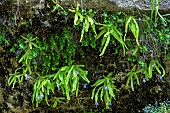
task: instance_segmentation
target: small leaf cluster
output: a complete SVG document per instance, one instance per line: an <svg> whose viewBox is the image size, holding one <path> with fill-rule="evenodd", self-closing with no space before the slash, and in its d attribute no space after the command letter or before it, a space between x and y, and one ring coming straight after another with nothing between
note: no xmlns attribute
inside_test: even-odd
<svg viewBox="0 0 170 113"><path fill-rule="evenodd" d="M94 87L92 92L92 96L91 99L94 99L96 104L98 104L99 97L102 102L103 100L104 97L105 106L106 104L106 109L109 109L109 106L112 101L112 99L115 99L115 95L114 91L116 88L114 84L114 80L115 80L112 76L113 73L109 73L107 76L102 79L97 80L92 86L93 87Z"/></svg>
<svg viewBox="0 0 170 113"><path fill-rule="evenodd" d="M51 1L56 5L53 6L53 10L51 12L59 11L58 12L59 15L64 14L62 15L67 15L68 13L57 1L53 0ZM47 7L50 8L50 5L47 4Z"/></svg>
<svg viewBox="0 0 170 113"><path fill-rule="evenodd" d="M137 70L137 66L136 64L128 74L127 73L128 78L126 84L126 88L128 88L129 83L133 92L134 90L134 79L136 79L137 85L140 85L138 75L137 74L141 72L140 68L139 70Z"/></svg>
<svg viewBox="0 0 170 113"><path fill-rule="evenodd" d="M137 85L140 85L139 79L139 75L145 74L144 75L144 77L142 82L144 83L153 77L153 73L155 69L158 73L160 75L158 76L164 77L165 73L165 71L163 67L159 62L158 60L151 60L148 66L147 65L145 62L145 67L140 67L140 65L137 69L137 65L134 66L131 71L127 74L128 78L126 84L126 88L128 88L129 83L133 92L134 90L134 79L136 79Z"/></svg>
<svg viewBox="0 0 170 113"><path fill-rule="evenodd" d="M111 23L107 24L100 24L103 26L98 29L101 30L99 34L95 37L97 41L103 34L103 38L101 42L101 46L104 46L100 55L98 56L102 56L104 53L107 47L108 46L111 39L111 35L112 36L119 42L121 43L119 44L121 44L124 51L124 56L125 54L126 49L128 49L126 45L123 40L122 36L123 36L122 32L119 31L117 27L116 27L114 23Z"/></svg>
<svg viewBox="0 0 170 113"><path fill-rule="evenodd" d="M138 37L139 39L139 27L137 22L133 16L127 16L126 14L126 20L125 29L124 42L125 40L128 29L129 28L133 34L136 40L137 45L139 46Z"/></svg>
<svg viewBox="0 0 170 113"><path fill-rule="evenodd" d="M74 20L74 25L77 25L82 24L82 28L80 42L81 42L84 36L84 33L89 31L89 30L90 25L92 29L96 36L96 32L95 25L97 24L95 20L94 21L93 16L92 12L94 12L92 10L86 11L82 10L84 11L79 10L78 1L76 4L76 8L74 9L75 10L69 9L70 12L75 13Z"/></svg>
<svg viewBox="0 0 170 113"><path fill-rule="evenodd" d="M9 44L9 42L5 36L5 34L4 30L1 30L0 33L0 45L7 44ZM1 27L0 25L0 29L3 29Z"/></svg>

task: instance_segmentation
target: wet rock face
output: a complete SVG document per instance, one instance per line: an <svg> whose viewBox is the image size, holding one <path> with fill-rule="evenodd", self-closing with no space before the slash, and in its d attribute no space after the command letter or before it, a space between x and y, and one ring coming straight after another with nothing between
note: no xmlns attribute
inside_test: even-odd
<svg viewBox="0 0 170 113"><path fill-rule="evenodd" d="M137 8L141 10L151 10L151 0L109 0L110 2L114 2L118 7L125 8ZM160 0L159 9L162 10L169 10L170 8L170 0Z"/></svg>

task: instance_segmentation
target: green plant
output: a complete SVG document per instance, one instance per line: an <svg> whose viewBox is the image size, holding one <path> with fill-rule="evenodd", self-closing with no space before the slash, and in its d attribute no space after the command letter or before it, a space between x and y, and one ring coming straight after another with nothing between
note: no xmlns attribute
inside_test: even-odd
<svg viewBox="0 0 170 113"><path fill-rule="evenodd" d="M156 71L160 74L158 75L161 75L163 78L165 74L165 71L163 67L159 62L158 60L151 60L148 68L149 78L152 78L152 73L155 67ZM161 71L162 69L162 73Z"/></svg>
<svg viewBox="0 0 170 113"><path fill-rule="evenodd" d="M103 97L105 102L106 108L107 109L108 109L110 104L111 104L112 100L113 97L115 100L115 96L114 91L116 88L114 84L114 80L115 80L112 76L113 73L110 73L106 76L108 77L105 77L102 79L97 80L92 86L93 87L94 87L92 92L92 96L91 99L95 98L95 102L96 106L98 105L99 91L100 93L100 100L103 101ZM97 91L95 94L95 90L97 90Z"/></svg>
<svg viewBox="0 0 170 113"><path fill-rule="evenodd" d="M20 67L16 69L14 73L10 74L10 76L8 80L8 84L10 85L13 84L13 89L14 87L16 82L19 81L17 82L21 83L23 82L23 78L24 76L27 77L27 76L32 74L31 63L32 58L33 60L33 55L34 55L32 51L34 47L36 48L40 48L32 41L35 41L37 37L35 38L33 38L32 34L28 34L27 37L21 36L25 41L23 43L22 40L19 44L19 47L24 50L25 53L24 54L19 60L19 63L23 62L22 63L22 68L20 68ZM21 72L19 71L22 70ZM25 45L26 43L26 47Z"/></svg>
<svg viewBox="0 0 170 113"><path fill-rule="evenodd" d="M137 45L139 46L138 37L139 39L139 27L137 22L133 16L127 16L126 14L126 20L127 20L125 24L125 29L124 42L126 37L127 33L129 27L134 36L136 40Z"/></svg>
<svg viewBox="0 0 170 113"><path fill-rule="evenodd" d="M154 69L156 69L156 70L161 77L164 77L165 73L165 71L161 64L160 64L158 60L151 60L148 66L147 65L146 63L145 66L146 67L141 68L141 72L145 75L146 81L147 81L152 78Z"/></svg>
<svg viewBox="0 0 170 113"><path fill-rule="evenodd" d="M81 78L88 83L90 82L86 76L88 72L81 69L81 67L85 67L82 65L74 65L70 66L65 66L60 68L57 73L44 76L41 76L37 73L39 77L38 78L34 85L34 90L32 98L32 102L36 101L36 107L38 107L38 104L42 101L44 96L41 95L45 95L45 100L47 104L48 105L49 105L48 101L48 97L50 94L50 92L51 90L54 95L54 93L55 88L58 88L58 90L61 90L63 94L65 94L67 98L67 100L70 100L70 93L74 93L72 92L76 91L76 96L78 96L79 86L79 82L80 78ZM53 106L57 106L56 105L59 100L57 99L64 99L62 98L57 97L55 101Z"/></svg>
<svg viewBox="0 0 170 113"><path fill-rule="evenodd" d="M4 30L0 31L0 45L2 45L4 41L6 42L8 40L6 40L4 31L2 31Z"/></svg>
<svg viewBox="0 0 170 113"><path fill-rule="evenodd" d="M74 25L80 25L78 24L82 23L82 28L83 26L81 33L80 43L82 41L84 34L84 32L88 32L89 31L89 27L91 26L93 31L95 34L96 36L95 24L97 23L93 18L93 16L92 12L94 12L92 10L86 11L82 10L82 11L79 10L78 1L76 4L76 9L72 10L73 9L69 9L69 11L75 13L74 20Z"/></svg>
<svg viewBox="0 0 170 113"><path fill-rule="evenodd" d="M122 34L123 35L118 29L115 24L111 22L112 23L106 24L99 24L103 26L102 27L98 29L102 31L96 36L96 40L97 40L103 35L104 35L102 41L101 45L104 46L100 55L98 56L102 56L104 53L111 39L111 36L113 36L117 41L121 43L124 53L125 56L125 52L127 48L128 49L122 38Z"/></svg>
<svg viewBox="0 0 170 113"><path fill-rule="evenodd" d="M133 92L134 90L134 79L136 79L137 84L140 85L138 75L138 73L142 72L141 71L139 68L138 70L136 66L138 65L135 65L132 69L127 75L128 75L128 78L126 84L126 88L128 88L129 82L132 90Z"/></svg>
<svg viewBox="0 0 170 113"><path fill-rule="evenodd" d="M67 15L69 13L58 3L56 2L58 1L53 0L52 1L55 5L54 7L53 5L53 10L50 12L55 12L57 10L61 9L61 11L58 11L59 16L61 14ZM50 8L49 4L48 7Z"/></svg>
<svg viewBox="0 0 170 113"><path fill-rule="evenodd" d="M66 99L63 97L54 97L54 101L55 99L53 106L54 108L60 103L62 102L60 101Z"/></svg>
<svg viewBox="0 0 170 113"><path fill-rule="evenodd" d="M79 84L79 79L81 78L88 83L90 82L87 77L86 78L88 72L81 69L81 67L85 67L82 65L73 65L71 66L65 66L60 69L55 75L53 79L54 80L58 83L59 82L60 82L63 94L66 94L67 99L70 100L70 96L69 94L70 92L73 93L71 92L76 91L76 96L78 96Z"/></svg>
<svg viewBox="0 0 170 113"><path fill-rule="evenodd" d="M152 5L151 12L151 22L153 19L153 15L154 17L155 22L154 20L154 25L156 28L157 24L157 20L158 20L157 16L159 12L158 13L159 7L159 0L151 0ZM156 1L156 5L155 7L155 3ZM154 13L154 11L155 11L155 12Z"/></svg>
<svg viewBox="0 0 170 113"><path fill-rule="evenodd" d="M155 68L157 72L158 72L159 76L164 77L165 75L165 71L161 64L160 64L158 60L151 60L148 66L147 63L142 62L145 64L142 66L137 68L137 65L134 65L134 66L131 70L127 75L128 75L128 78L126 83L126 87L127 89L130 83L130 85L133 92L134 90L134 79L136 79L137 84L140 85L139 81L139 77L138 76L142 74L144 74L145 77L143 78L142 82L144 83L153 77L153 72Z"/></svg>
<svg viewBox="0 0 170 113"><path fill-rule="evenodd" d="M14 73L10 74L10 77L8 78L8 82L9 86L13 85L12 86L13 89L15 85L18 81L19 84L23 82L25 76L26 79L28 75L27 72L28 71L24 69L24 68L17 68Z"/></svg>

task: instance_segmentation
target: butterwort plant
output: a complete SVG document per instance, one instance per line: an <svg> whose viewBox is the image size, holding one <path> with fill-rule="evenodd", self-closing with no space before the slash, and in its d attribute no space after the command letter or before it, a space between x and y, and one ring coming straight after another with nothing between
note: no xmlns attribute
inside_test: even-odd
<svg viewBox="0 0 170 113"><path fill-rule="evenodd" d="M54 94L56 88L60 91L65 95L67 100L70 100L70 93L74 93L75 90L76 92L76 96L78 96L79 86L79 81L81 78L88 83L90 82L87 77L88 72L81 69L85 65L72 65L70 66L65 66L60 68L57 73L52 74L44 76L45 75L40 75L38 72L37 75L39 76L37 81L35 82L34 86L34 90L32 98L32 102L36 101L36 107L38 107L38 105L43 99L41 95L43 94L45 98L46 103L49 107L51 105L48 102L48 97L50 94ZM53 106L57 106L55 105L60 101L57 99L64 99L64 97L56 97L55 96L56 100L53 105Z"/></svg>
<svg viewBox="0 0 170 113"><path fill-rule="evenodd" d="M114 84L114 82L115 78L112 77L113 73L109 73L105 78L105 75L103 79L100 79L98 80L91 86L94 87L92 93L91 99L93 100L94 98L96 107L99 106L99 102L98 104L99 98L102 102L104 100L106 107L106 109L109 109L109 106L111 106L112 99L115 99L115 95L114 91L116 88Z"/></svg>
<svg viewBox="0 0 170 113"><path fill-rule="evenodd" d="M8 83L10 87L12 84L12 88L14 88L16 83L20 83L19 84L23 82L25 76L26 80L30 80L31 78L30 73L28 77L27 70L24 69L26 68L17 68L14 73L10 74L10 77L8 79Z"/></svg>
<svg viewBox="0 0 170 113"><path fill-rule="evenodd" d="M134 66L128 74L127 73L128 78L126 83L126 87L125 85L126 89L127 89L130 83L130 85L133 92L134 90L134 80L136 80L137 84L140 85L138 75L139 72L140 74L141 70L139 69L137 69L137 65L134 65Z"/></svg>
<svg viewBox="0 0 170 113"><path fill-rule="evenodd" d="M18 81L18 83L22 83L24 78L29 80L31 77L30 75L32 74L31 65L32 58L33 54L32 50L35 48L39 48L36 44L35 42L34 42L37 37L34 38L32 34L30 33L26 36L21 36L22 38L23 39L19 41L19 45L20 49L22 49L25 53L23 54L19 60L19 63L22 63L22 67L17 68L14 73L10 74L10 76L8 80L8 84L10 85L14 85L12 87L13 89L15 85Z"/></svg>
<svg viewBox="0 0 170 113"><path fill-rule="evenodd" d="M153 77L153 72L157 72L159 75L159 79L162 80L162 79L165 75L165 70L161 64L158 60L151 60L148 66L146 62L145 65L145 67L141 68L142 74L145 74L143 75L145 76L142 80L143 83L147 83L145 82L147 81Z"/></svg>
<svg viewBox="0 0 170 113"><path fill-rule="evenodd" d="M40 75L40 73L36 73L38 72L35 73L38 75L38 78L34 84L33 91L34 89L32 97L32 104L35 100L36 102L36 106L37 108L39 104L44 98L45 97L46 104L49 106L51 105L48 103L48 96L52 93L54 94L55 87L57 87L56 82L54 81L52 81L53 74L48 75L44 76L45 75Z"/></svg>
<svg viewBox="0 0 170 113"><path fill-rule="evenodd" d="M60 85L63 95L64 93L69 101L70 99L70 93L73 93L74 91L76 92L76 96L78 96L79 86L79 80L82 79L87 82L85 86L84 84L84 88L86 88L87 83L89 83L90 82L87 77L88 71L84 71L83 69L80 69L85 66L83 65L70 65L72 66L67 66L61 67L59 71L54 75L53 80L54 82L55 80L58 84L58 81L60 81Z"/></svg>

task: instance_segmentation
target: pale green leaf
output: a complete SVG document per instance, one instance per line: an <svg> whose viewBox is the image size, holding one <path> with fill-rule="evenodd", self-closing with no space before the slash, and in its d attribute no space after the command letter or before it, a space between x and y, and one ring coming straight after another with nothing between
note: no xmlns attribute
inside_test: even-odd
<svg viewBox="0 0 170 113"><path fill-rule="evenodd" d="M93 31L95 34L96 35L97 35L95 27L95 24L92 24L91 26Z"/></svg>
<svg viewBox="0 0 170 113"><path fill-rule="evenodd" d="M67 76L66 74L65 83L68 84L69 80L72 75L72 71L74 67L75 66L71 66L70 71L69 69Z"/></svg>
<svg viewBox="0 0 170 113"><path fill-rule="evenodd" d="M134 87L133 78L134 77L130 76L131 78L131 87L132 91L134 91Z"/></svg>
<svg viewBox="0 0 170 113"><path fill-rule="evenodd" d="M19 63L21 63L25 58L26 60L26 58L28 55L29 51L25 51L27 52L20 58Z"/></svg>
<svg viewBox="0 0 170 113"><path fill-rule="evenodd" d="M50 106L50 104L48 102L48 96L49 95L45 94L45 100L47 105Z"/></svg>
<svg viewBox="0 0 170 113"><path fill-rule="evenodd" d="M75 14L74 21L74 25L77 25L78 17L77 11Z"/></svg>
<svg viewBox="0 0 170 113"><path fill-rule="evenodd" d="M88 16L87 15L88 20L91 24L92 26L94 23L94 22L92 18Z"/></svg>
<svg viewBox="0 0 170 113"><path fill-rule="evenodd" d="M113 91L114 90L110 83L107 85L107 86L109 90L109 94L114 98L115 98L115 95Z"/></svg>
<svg viewBox="0 0 170 113"><path fill-rule="evenodd" d="M154 66L159 74L161 75L161 72L158 66L155 64Z"/></svg>
<svg viewBox="0 0 170 113"><path fill-rule="evenodd" d="M161 67L163 72L162 76L163 78L165 74L165 70L162 66L158 61L157 59L156 63L157 63L159 67Z"/></svg>
<svg viewBox="0 0 170 113"><path fill-rule="evenodd" d="M104 29L95 37L96 39L96 40L100 38L105 32L106 34L107 29L106 28Z"/></svg>
<svg viewBox="0 0 170 113"><path fill-rule="evenodd" d="M80 75L83 79L84 80L88 83L90 83L90 82L87 77L86 75L88 74L80 74ZM87 72L87 71L86 70L86 72Z"/></svg>
<svg viewBox="0 0 170 113"><path fill-rule="evenodd" d="M131 19L134 21L131 21L130 26L130 28L133 34L136 39L136 42L138 46L139 44L138 40L139 32L139 28L138 24L134 18Z"/></svg>
<svg viewBox="0 0 170 113"><path fill-rule="evenodd" d="M102 87L100 95L100 100L103 101L103 95L104 89Z"/></svg>
<svg viewBox="0 0 170 113"><path fill-rule="evenodd" d="M129 76L127 80L125 88L127 89L130 82L131 76Z"/></svg>
<svg viewBox="0 0 170 113"><path fill-rule="evenodd" d="M108 34L107 37L107 39L103 49L101 54L98 56L102 56L104 54L107 47L110 41L110 34Z"/></svg>
<svg viewBox="0 0 170 113"><path fill-rule="evenodd" d="M153 68L152 65L155 65L151 63L153 62L151 60L148 68L149 78L152 78L152 72Z"/></svg>
<svg viewBox="0 0 170 113"><path fill-rule="evenodd" d="M99 91L100 91L102 87L100 87L97 91L95 95L95 103L99 102L98 101L98 97Z"/></svg>
<svg viewBox="0 0 170 113"><path fill-rule="evenodd" d="M84 26L81 32L81 34L80 43L82 41L84 34L85 29Z"/></svg>
<svg viewBox="0 0 170 113"><path fill-rule="evenodd" d="M125 24L125 30L124 41L125 41L126 36L128 29L128 27L132 17L130 16Z"/></svg>
<svg viewBox="0 0 170 113"><path fill-rule="evenodd" d="M105 79L100 79L96 81L92 86L93 88L95 86L96 87L104 83Z"/></svg>
<svg viewBox="0 0 170 113"><path fill-rule="evenodd" d="M78 16L81 18L79 19L81 23L82 21L83 23L83 15L79 12L78 11ZM79 24L78 22L77 25Z"/></svg>
<svg viewBox="0 0 170 113"><path fill-rule="evenodd" d="M140 85L139 80L139 79L136 73L135 72L134 76L136 80L138 85Z"/></svg>
<svg viewBox="0 0 170 113"><path fill-rule="evenodd" d="M77 84L76 93L76 98L78 96L79 86L79 81Z"/></svg>
<svg viewBox="0 0 170 113"><path fill-rule="evenodd" d="M134 50L132 55L134 56L137 52L138 51L138 47L136 47L135 50Z"/></svg>
<svg viewBox="0 0 170 113"><path fill-rule="evenodd" d="M91 99L93 100L95 92L96 86L94 89L93 87Z"/></svg>
<svg viewBox="0 0 170 113"><path fill-rule="evenodd" d="M88 31L90 25L87 17L86 16L84 25L85 29L84 27L85 32L89 32Z"/></svg>
<svg viewBox="0 0 170 113"><path fill-rule="evenodd" d="M76 75L73 80L72 88L72 92L76 90L77 84L79 80L79 79Z"/></svg>

